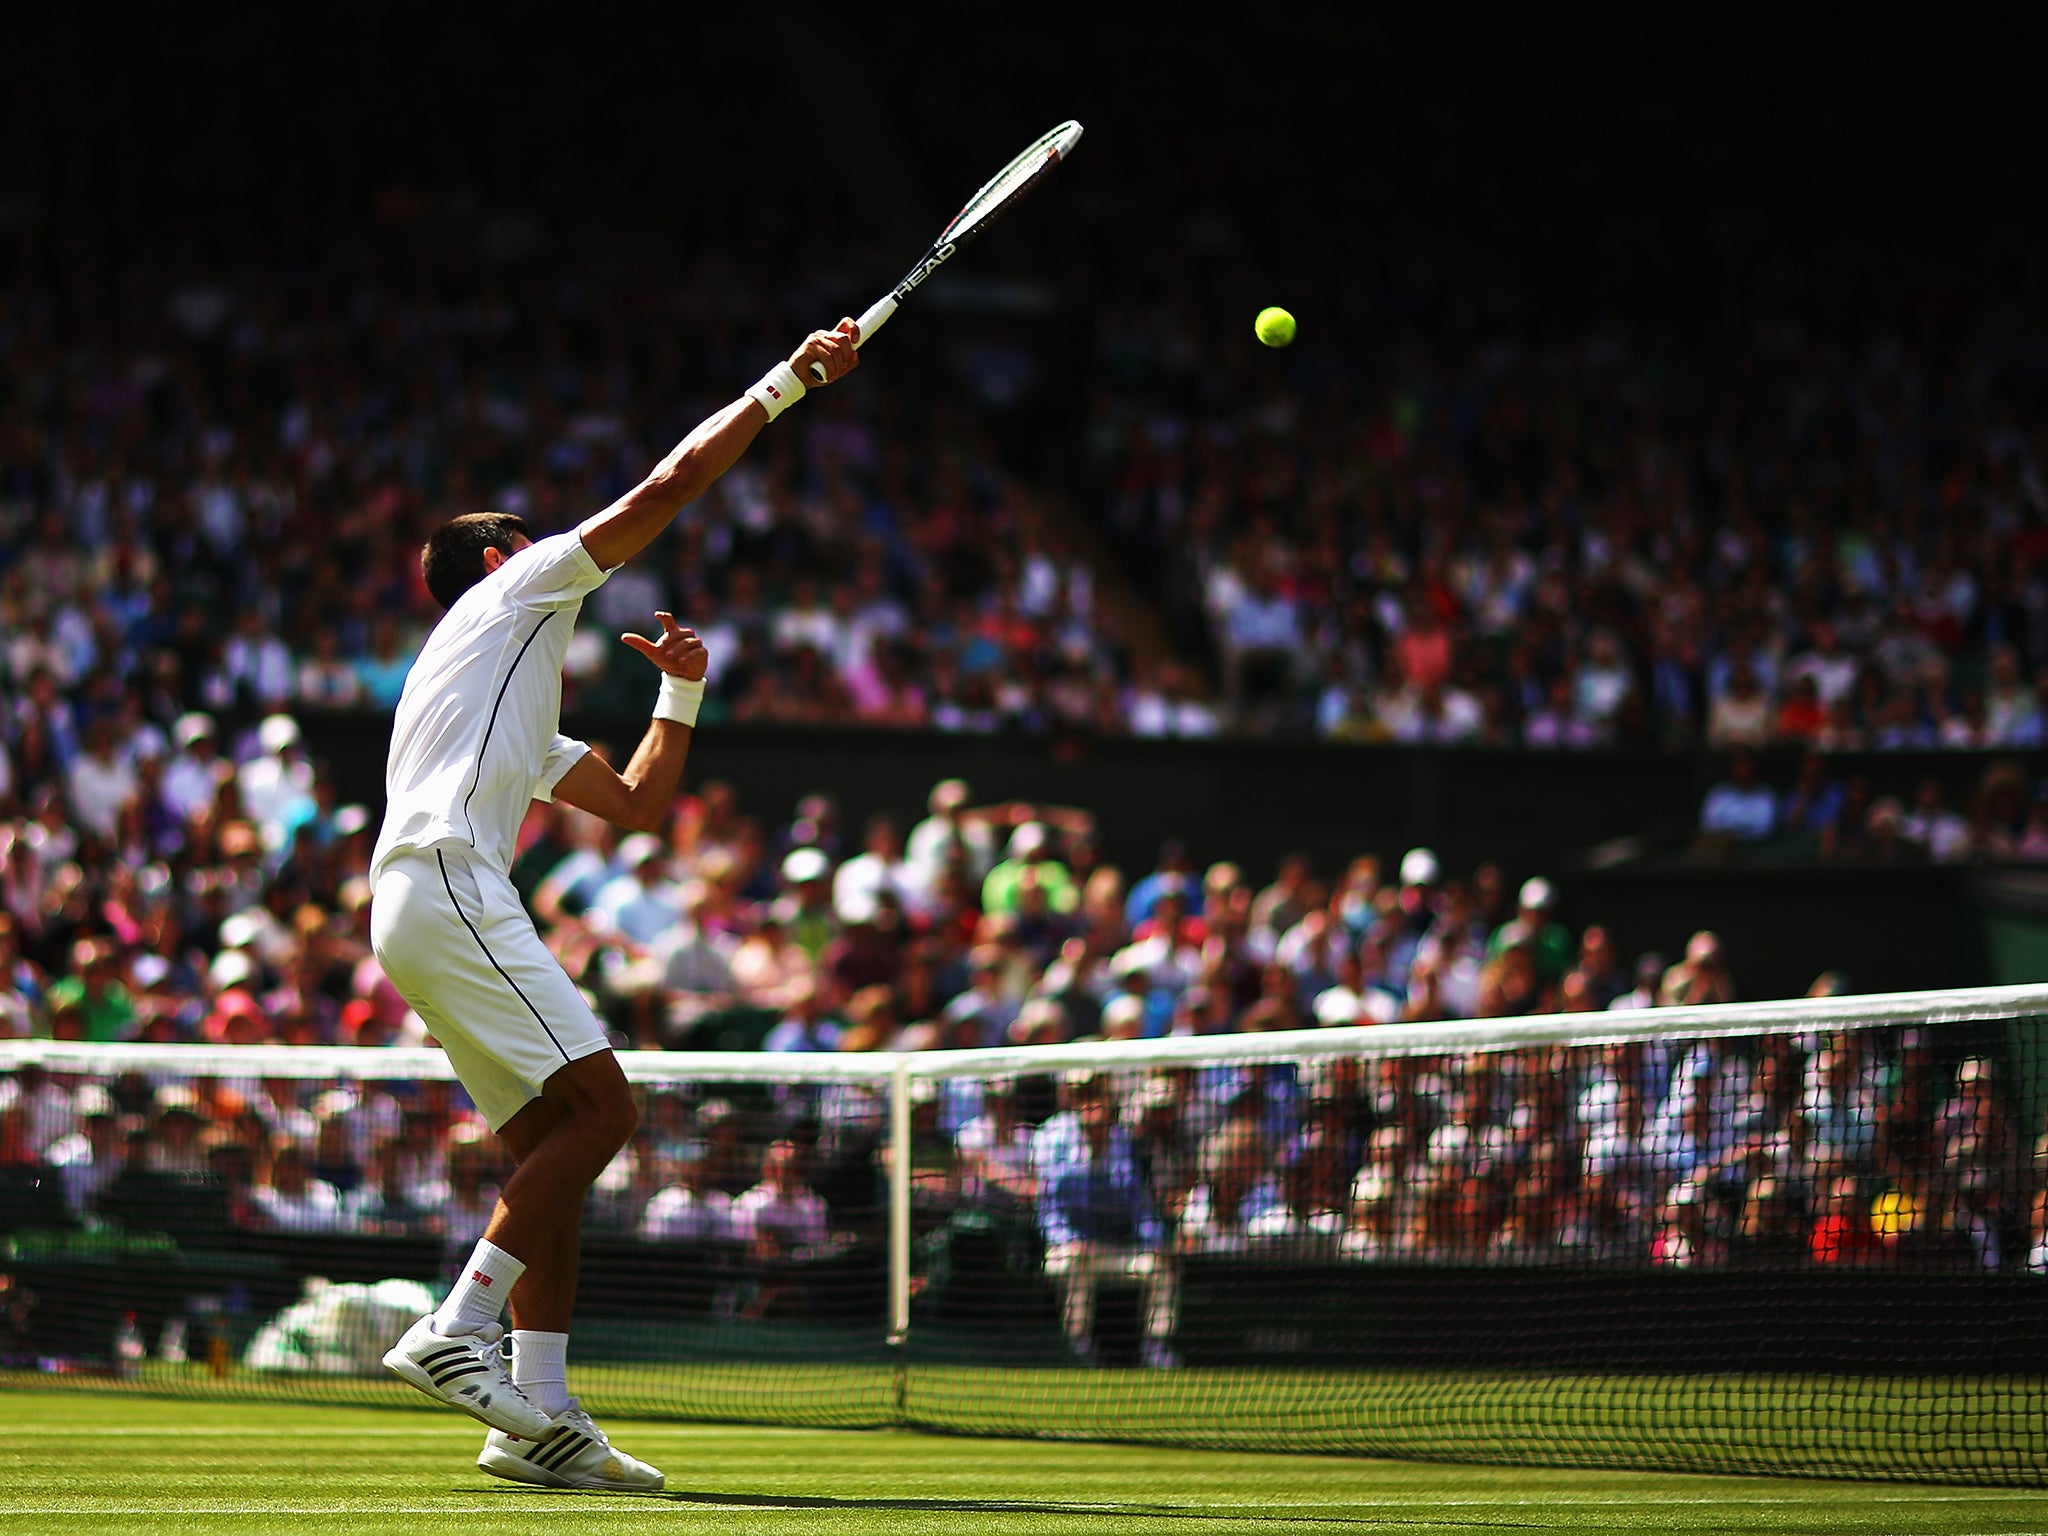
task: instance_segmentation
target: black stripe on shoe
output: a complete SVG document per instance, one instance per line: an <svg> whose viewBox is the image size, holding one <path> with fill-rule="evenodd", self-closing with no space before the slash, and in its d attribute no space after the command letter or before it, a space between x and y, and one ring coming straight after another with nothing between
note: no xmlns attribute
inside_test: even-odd
<svg viewBox="0 0 2048 1536"><path fill-rule="evenodd" d="M438 1386L446 1387L451 1382L470 1376L480 1374L489 1374L488 1367L478 1362L472 1362L465 1365L457 1365L429 1373L430 1379Z"/></svg>
<svg viewBox="0 0 2048 1536"><path fill-rule="evenodd" d="M438 1362L444 1362L455 1356L474 1353L474 1345L463 1343L438 1349L417 1358L414 1362L424 1368L430 1368Z"/></svg>
<svg viewBox="0 0 2048 1536"><path fill-rule="evenodd" d="M545 1470L557 1472L586 1447L596 1443L587 1436L575 1431L568 1431L553 1439L528 1459Z"/></svg>

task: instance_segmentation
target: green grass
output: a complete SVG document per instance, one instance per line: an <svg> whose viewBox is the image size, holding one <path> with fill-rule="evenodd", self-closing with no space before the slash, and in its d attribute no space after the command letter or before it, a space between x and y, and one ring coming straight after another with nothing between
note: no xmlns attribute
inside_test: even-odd
<svg viewBox="0 0 2048 1536"><path fill-rule="evenodd" d="M2048 1532L2048 1492L1468 1466L856 1431L613 1421L618 1443L669 1472L668 1492L640 1497L550 1494L497 1482L472 1465L483 1431L461 1418L429 1409L301 1407L268 1403L164 1400L123 1393L8 1391L10 1431L1 1450L0 1533L282 1533L512 1536L653 1532L878 1533L1207 1533L1270 1530L1445 1531Z"/></svg>
<svg viewBox="0 0 2048 1536"><path fill-rule="evenodd" d="M2037 1480L2048 1463L2048 1383L2025 1377L1887 1378L1740 1375L1574 1376L1435 1371L1091 1370L915 1364L902 1374L862 1357L822 1364L760 1358L578 1366L577 1389L600 1416L697 1421L755 1420L807 1428L915 1427L997 1435L1128 1441L1238 1451L1323 1452L1474 1462L1713 1473L1784 1473L1980 1482ZM420 1406L416 1395L393 1379L281 1377L238 1368L220 1380L192 1367L150 1365L140 1386L153 1393L355 1407ZM93 1374L58 1377L0 1374L0 1388L132 1393L136 1389Z"/></svg>

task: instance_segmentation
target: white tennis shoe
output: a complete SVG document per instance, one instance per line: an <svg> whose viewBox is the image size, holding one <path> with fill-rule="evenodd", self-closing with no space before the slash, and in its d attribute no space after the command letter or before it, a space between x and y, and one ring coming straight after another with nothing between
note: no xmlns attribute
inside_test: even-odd
<svg viewBox="0 0 2048 1536"><path fill-rule="evenodd" d="M500 1432L538 1437L547 1433L553 1422L515 1384L499 1346L504 1330L494 1323L473 1334L449 1336L434 1331L431 1314L418 1320L383 1357L384 1366L432 1399L465 1412Z"/></svg>
<svg viewBox="0 0 2048 1536"><path fill-rule="evenodd" d="M480 1469L499 1478L546 1488L652 1493L665 1487L662 1472L613 1448L603 1432L573 1398L568 1409L555 1417L551 1428L536 1440L493 1430L477 1462Z"/></svg>

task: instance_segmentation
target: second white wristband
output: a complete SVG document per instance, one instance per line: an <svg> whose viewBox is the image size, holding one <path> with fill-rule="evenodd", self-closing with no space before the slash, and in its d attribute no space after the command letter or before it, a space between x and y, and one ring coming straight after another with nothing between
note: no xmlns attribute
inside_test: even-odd
<svg viewBox="0 0 2048 1536"><path fill-rule="evenodd" d="M806 385L787 361L776 363L755 385L746 390L747 395L762 405L771 423L784 410L802 398L806 392Z"/></svg>
<svg viewBox="0 0 2048 1536"><path fill-rule="evenodd" d="M689 680L664 672L652 714L654 718L693 727L697 721L706 686L703 679Z"/></svg>

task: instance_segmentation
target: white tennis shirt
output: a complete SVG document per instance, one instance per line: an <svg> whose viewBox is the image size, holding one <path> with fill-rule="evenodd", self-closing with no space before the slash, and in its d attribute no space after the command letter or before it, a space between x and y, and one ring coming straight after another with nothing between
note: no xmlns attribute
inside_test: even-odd
<svg viewBox="0 0 2048 1536"><path fill-rule="evenodd" d="M407 676L395 715L386 776L387 811L370 869L373 882L392 856L449 842L466 844L493 869L509 874L519 828L532 800L551 800L553 787L590 748L559 733L562 663L583 599L611 574L598 567L574 530L542 539L515 553L458 599L432 632Z"/></svg>

